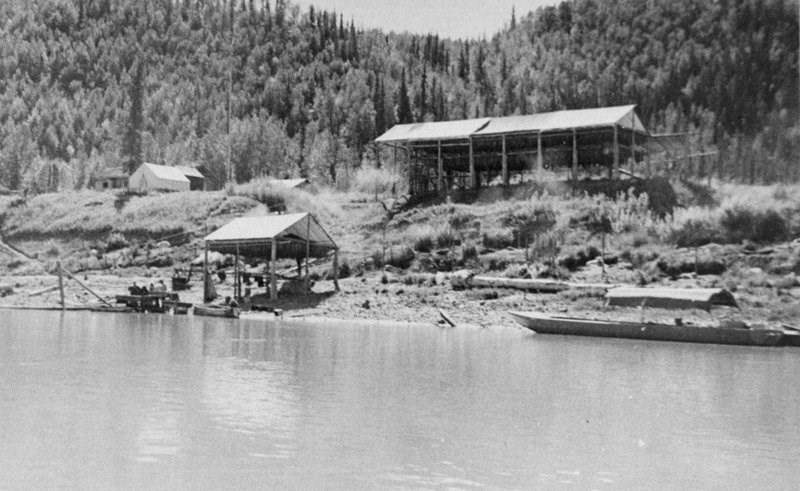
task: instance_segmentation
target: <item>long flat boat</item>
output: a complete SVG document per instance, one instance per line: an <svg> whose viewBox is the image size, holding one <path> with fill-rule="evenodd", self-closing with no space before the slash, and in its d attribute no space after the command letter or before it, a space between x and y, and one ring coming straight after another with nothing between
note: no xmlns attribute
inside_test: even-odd
<svg viewBox="0 0 800 491"><path fill-rule="evenodd" d="M779 346L783 345L796 346L800 345L800 332L779 328L752 326L721 327L689 324L674 325L668 324L622 321L593 320L552 315L534 312L509 312L516 322L536 333L622 338L663 341L760 346Z"/></svg>
<svg viewBox="0 0 800 491"><path fill-rule="evenodd" d="M193 311L194 315L200 316L232 318L239 318L240 309L235 307L224 307L208 306L194 305Z"/></svg>

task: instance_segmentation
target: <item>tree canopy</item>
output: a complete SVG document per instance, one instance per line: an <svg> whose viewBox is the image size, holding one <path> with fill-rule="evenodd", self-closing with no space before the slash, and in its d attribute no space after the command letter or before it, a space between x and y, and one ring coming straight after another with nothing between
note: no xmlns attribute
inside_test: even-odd
<svg viewBox="0 0 800 491"><path fill-rule="evenodd" d="M797 180L800 175L800 125L798 121L798 6L796 0L745 0L642 2L569 1L525 15L511 11L508 26L489 39L460 40L359 28L342 13L300 7L285 0L41 0L34 2L13 1L0 3L0 184L12 189L41 188L44 174L47 188L86 187L103 168L132 167L142 161L200 167L212 186L222 187L232 175L240 182L263 175L313 177L344 188L353 183L357 168L382 161L369 142L396 122L453 119L634 103L650 129L656 132L692 131L698 147L718 147L714 171L725 178L755 182ZM234 172L227 170L228 148Z"/></svg>

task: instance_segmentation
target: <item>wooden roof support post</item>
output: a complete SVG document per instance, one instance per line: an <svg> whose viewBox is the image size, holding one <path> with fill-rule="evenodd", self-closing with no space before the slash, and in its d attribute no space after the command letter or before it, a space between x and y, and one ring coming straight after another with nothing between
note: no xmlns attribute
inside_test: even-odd
<svg viewBox="0 0 800 491"><path fill-rule="evenodd" d="M240 257L239 250L239 245L237 241L236 248L235 260L234 271L234 283L233 298L237 300L240 296L240 292L239 275L240 277L239 266Z"/></svg>
<svg viewBox="0 0 800 491"><path fill-rule="evenodd" d="M543 162L542 135L540 130L537 134L537 160L536 177L537 181L542 181L543 166Z"/></svg>
<svg viewBox="0 0 800 491"><path fill-rule="evenodd" d="M613 131L613 166L611 176L612 179L616 179L619 178L619 149L618 130L618 126L614 124Z"/></svg>
<svg viewBox="0 0 800 491"><path fill-rule="evenodd" d="M208 265L208 259L209 249L208 242L206 242L204 251L203 276L203 299L204 303L210 296L210 290L208 286L210 280L209 276Z"/></svg>
<svg viewBox="0 0 800 491"><path fill-rule="evenodd" d="M508 159L507 158L507 141L506 136L504 133L502 136L502 178L504 187L509 185Z"/></svg>
<svg viewBox="0 0 800 491"><path fill-rule="evenodd" d="M574 181L578 181L578 158L577 135L577 130L573 128L573 137L572 160L572 178Z"/></svg>
<svg viewBox="0 0 800 491"><path fill-rule="evenodd" d="M636 156L635 129L632 128L631 133L631 166L630 171L633 175L635 170Z"/></svg>
<svg viewBox="0 0 800 491"><path fill-rule="evenodd" d="M651 156L649 147L651 146L649 144L645 146L646 155L645 160L646 158L646 175L649 179L652 175ZM648 142L649 140L649 135L648 137Z"/></svg>
<svg viewBox="0 0 800 491"><path fill-rule="evenodd" d="M471 135L469 138L469 169L470 185L472 189L477 189L477 178L475 166L474 156L473 139Z"/></svg>
<svg viewBox="0 0 800 491"><path fill-rule="evenodd" d="M271 260L270 283L270 296L271 300L277 300L277 241L274 237L271 242Z"/></svg>
<svg viewBox="0 0 800 491"><path fill-rule="evenodd" d="M65 310L65 295L64 291L63 270L61 260L57 260L58 278L58 286L60 297L60 303L62 310Z"/></svg>
<svg viewBox="0 0 800 491"><path fill-rule="evenodd" d="M305 285L305 289L306 293L310 293L309 274L309 267L310 245L310 223L311 219L310 216L306 218L307 220L307 229L306 244L305 267L305 279L304 277Z"/></svg>
<svg viewBox="0 0 800 491"><path fill-rule="evenodd" d="M440 194L444 194L445 189L444 182L444 170L442 154L442 149L441 140L438 140L437 145L437 174L438 172L437 184L438 190Z"/></svg>
<svg viewBox="0 0 800 491"><path fill-rule="evenodd" d="M333 278L335 289L338 292L340 289L338 281L338 250L337 248L334 252L333 263Z"/></svg>
<svg viewBox="0 0 800 491"><path fill-rule="evenodd" d="M411 162L411 156L410 143L406 141L405 149L406 159L405 157L406 163L406 169L408 177L409 192L413 195L416 191L414 187L414 182L412 169Z"/></svg>

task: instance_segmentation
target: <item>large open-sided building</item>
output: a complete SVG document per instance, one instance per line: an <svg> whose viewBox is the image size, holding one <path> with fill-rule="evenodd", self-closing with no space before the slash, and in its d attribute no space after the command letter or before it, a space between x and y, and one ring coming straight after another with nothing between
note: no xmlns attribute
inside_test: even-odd
<svg viewBox="0 0 800 491"><path fill-rule="evenodd" d="M637 115L633 105L550 112L529 115L396 125L376 139L376 143L393 148L395 157L405 159L411 194L458 189L474 189L493 182L507 185L516 176L529 172L542 179L545 172L568 175L571 179L578 179L582 173L616 178L625 173L630 173L635 164L646 160L654 139Z"/></svg>

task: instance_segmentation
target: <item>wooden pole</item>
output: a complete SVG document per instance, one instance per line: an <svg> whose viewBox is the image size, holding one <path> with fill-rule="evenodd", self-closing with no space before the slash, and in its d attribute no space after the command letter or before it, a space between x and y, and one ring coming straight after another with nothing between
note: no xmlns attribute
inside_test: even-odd
<svg viewBox="0 0 800 491"><path fill-rule="evenodd" d="M470 186L473 190L477 188L477 178L475 166L474 155L473 143L473 139L470 135L469 140L469 170Z"/></svg>
<svg viewBox="0 0 800 491"><path fill-rule="evenodd" d="M86 285L80 280L67 270L62 268L59 266L61 272L78 283L79 285L101 301L102 302L110 307L114 306L98 294ZM61 287L62 293L62 299L63 297L63 286ZM59 276L61 280L61 273ZM63 305L63 299L62 302Z"/></svg>
<svg viewBox="0 0 800 491"><path fill-rule="evenodd" d="M573 128L573 138L572 161L572 179L577 182L578 179L578 158L577 135L577 130Z"/></svg>
<svg viewBox="0 0 800 491"><path fill-rule="evenodd" d="M630 170L632 174L635 172L636 154L635 131L635 127L631 132L631 168Z"/></svg>
<svg viewBox="0 0 800 491"><path fill-rule="evenodd" d="M238 284L239 270L239 245L237 242L235 256L234 273L233 298L236 299L239 297L238 289L239 283Z"/></svg>
<svg viewBox="0 0 800 491"><path fill-rule="evenodd" d="M542 138L542 134L540 130L537 134L537 167L536 171L537 177L537 181L541 181L542 177L543 169L543 159Z"/></svg>
<svg viewBox="0 0 800 491"><path fill-rule="evenodd" d="M506 136L504 133L502 136L502 178L504 187L509 185L509 180L507 148L507 141Z"/></svg>
<svg viewBox="0 0 800 491"><path fill-rule="evenodd" d="M338 292L340 289L338 281L338 249L334 251L333 264L333 278L335 289Z"/></svg>
<svg viewBox="0 0 800 491"><path fill-rule="evenodd" d="M204 260L203 283L203 302L206 302L210 295L210 290L208 286L210 280L209 276L208 265L208 259L209 249L208 244L206 241L204 252Z"/></svg>
<svg viewBox="0 0 800 491"><path fill-rule="evenodd" d="M443 164L442 151L441 140L438 140L437 149L437 166L438 178L437 180L438 190L440 194L444 194L445 190L444 181L444 168Z"/></svg>
<svg viewBox="0 0 800 491"><path fill-rule="evenodd" d="M619 151L618 130L618 126L614 124L613 131L613 165L611 178L615 179L619 178Z"/></svg>
<svg viewBox="0 0 800 491"><path fill-rule="evenodd" d="M62 264L60 260L57 261L58 277L58 285L60 297L60 302L62 310L65 309L65 298L63 278L63 271Z"/></svg>
<svg viewBox="0 0 800 491"><path fill-rule="evenodd" d="M310 293L309 288L309 267L310 245L310 225L311 217L310 214L307 218L307 229L306 244L305 267L305 289L306 293Z"/></svg>
<svg viewBox="0 0 800 491"><path fill-rule="evenodd" d="M277 239L273 237L271 247L271 267L270 290L270 296L271 300L277 300Z"/></svg>
<svg viewBox="0 0 800 491"><path fill-rule="evenodd" d="M408 175L409 183L409 189L411 195L416 194L416 190L414 186L414 179L411 162L411 156L410 143L407 142L405 147L406 153L406 167Z"/></svg>

